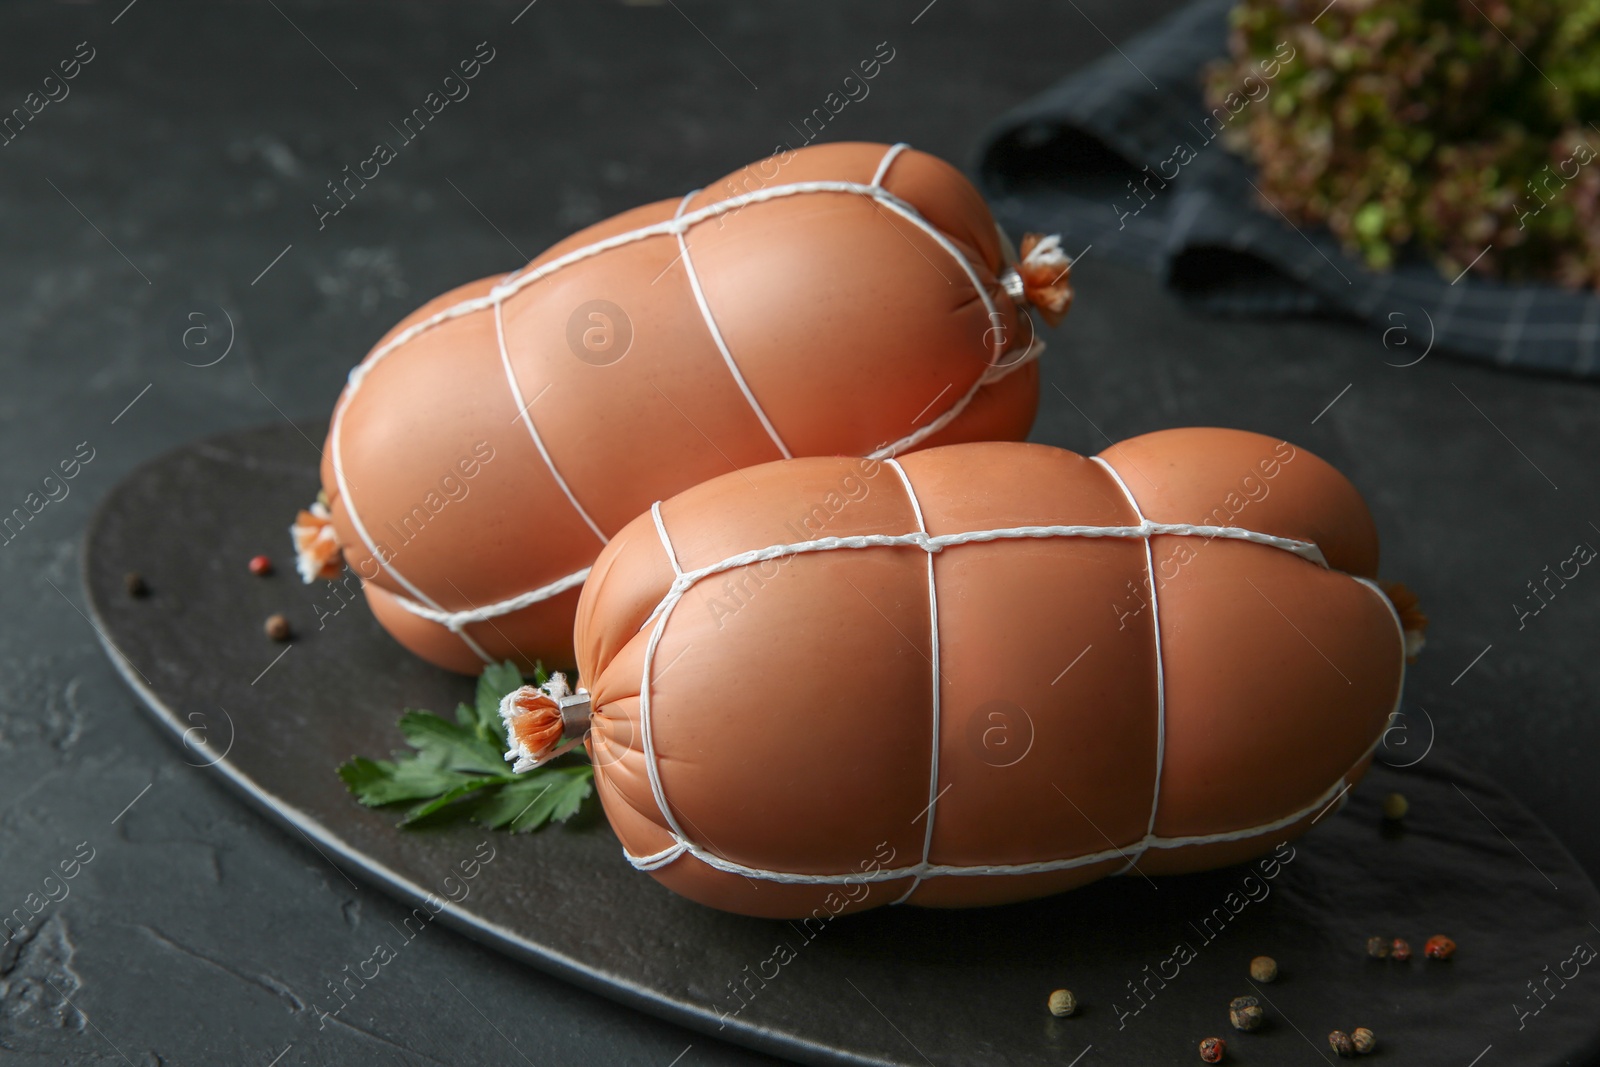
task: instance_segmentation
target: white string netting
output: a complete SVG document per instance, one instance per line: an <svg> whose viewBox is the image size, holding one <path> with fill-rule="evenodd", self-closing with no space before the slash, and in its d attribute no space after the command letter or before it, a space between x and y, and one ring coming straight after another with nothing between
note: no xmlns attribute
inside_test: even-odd
<svg viewBox="0 0 1600 1067"><path fill-rule="evenodd" d="M682 570L657 502L650 513L675 580L640 628L650 627L643 663L639 704L640 734L650 788L672 844L648 855L623 854L634 868L650 872L688 855L719 871L754 879L789 884L854 884L910 879L912 884L894 903L906 901L920 884L930 877L1020 875L1053 872L1122 859L1117 875L1132 870L1146 851L1246 840L1275 833L1344 800L1350 775L1374 754L1400 702L1405 676L1405 635L1401 619L1390 599L1374 581L1331 568L1316 544L1240 528L1154 522L1147 518L1119 473L1100 457L1089 457L1115 480L1139 520L1137 526L1036 525L928 535L912 482L898 463L890 459L905 489L919 528L906 534L831 537L748 550L691 571ZM694 585L718 574L776 559L819 552L915 547L928 553L932 736L926 823L921 859L914 864L832 874L803 873L762 868L734 862L697 843L682 829L664 793L653 726L651 684L656 655L672 611ZM1115 538L1143 540L1150 579L1151 622L1156 656L1157 740L1154 786L1145 834L1137 840L1092 853L1027 863L955 865L930 861L939 794L939 741L942 728L937 591L933 575L933 555L952 547L998 541L1054 538ZM1163 535L1241 540L1290 553L1359 584L1377 596L1395 623L1400 674L1393 706L1377 736L1345 772L1307 804L1279 818L1258 825L1216 833L1169 837L1156 835L1166 731L1165 685L1151 538Z"/></svg>
<svg viewBox="0 0 1600 1067"><path fill-rule="evenodd" d="M695 226L757 203L810 194L848 194L869 198L880 210L904 219L934 242L958 266L984 306L990 324L1002 321L995 301L975 267L948 236L926 220L915 207L882 186L896 158L910 146L902 143L891 146L882 157L871 182L819 181L789 183L737 194L692 211L684 210L696 192L685 197L671 219L608 237L508 275L485 295L457 302L404 329L380 346L350 372L348 388L335 413L330 437L335 481L349 519L366 550L405 592L392 594L399 605L412 614L445 627L487 663L492 657L465 631L468 626L527 608L582 584L589 568L574 571L548 584L499 601L450 611L408 578L379 549L360 516L344 472L342 448L344 417L366 377L378 363L422 334L452 320L482 311L493 313L501 363L525 429L566 500L603 545L608 539L557 467L532 416L511 361L505 340L503 302L523 289L563 269L616 248L657 237L675 239L701 317L734 382L781 457L793 456L748 384L718 325L690 256L687 234ZM981 390L1038 358L1044 347L1035 335L1025 348L1008 350L1004 331L992 329L989 362L967 389L932 419L867 456L884 460L918 445L958 418Z"/></svg>

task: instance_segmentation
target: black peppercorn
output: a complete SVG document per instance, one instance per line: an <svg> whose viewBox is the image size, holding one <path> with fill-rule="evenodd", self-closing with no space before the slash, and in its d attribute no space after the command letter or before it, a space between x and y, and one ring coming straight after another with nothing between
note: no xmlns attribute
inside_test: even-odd
<svg viewBox="0 0 1600 1067"><path fill-rule="evenodd" d="M1229 1009L1230 1022L1236 1030L1243 1032L1254 1032L1262 1026L1265 1017L1258 998L1250 995L1236 997L1230 1002Z"/></svg>
<svg viewBox="0 0 1600 1067"><path fill-rule="evenodd" d="M1355 1054L1354 1044L1350 1035L1340 1030L1333 1030L1328 1036L1328 1042L1331 1049L1341 1057L1349 1057Z"/></svg>
<svg viewBox="0 0 1600 1067"><path fill-rule="evenodd" d="M126 591L131 597L140 598L148 596L149 590L143 577L137 572L130 571L125 574L124 581Z"/></svg>
<svg viewBox="0 0 1600 1067"><path fill-rule="evenodd" d="M1351 1041L1355 1052L1359 1054L1369 1054L1376 1048L1376 1039L1373 1031L1364 1027L1358 1027L1351 1034Z"/></svg>

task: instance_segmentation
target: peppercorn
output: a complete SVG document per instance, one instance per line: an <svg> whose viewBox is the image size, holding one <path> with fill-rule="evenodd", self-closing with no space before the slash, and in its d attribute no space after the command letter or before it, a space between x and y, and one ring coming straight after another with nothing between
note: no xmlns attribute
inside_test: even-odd
<svg viewBox="0 0 1600 1067"><path fill-rule="evenodd" d="M1427 940L1424 947L1425 954L1428 958L1436 960L1447 960L1453 955L1456 949L1456 943L1446 935L1434 935Z"/></svg>
<svg viewBox="0 0 1600 1067"><path fill-rule="evenodd" d="M1333 1030L1328 1036L1328 1042L1331 1049L1341 1057L1349 1057L1355 1054L1354 1044L1350 1035L1340 1030Z"/></svg>
<svg viewBox="0 0 1600 1067"><path fill-rule="evenodd" d="M1389 957L1398 962L1406 962L1412 957L1412 949L1408 942L1401 938L1394 938L1390 946Z"/></svg>
<svg viewBox="0 0 1600 1067"><path fill-rule="evenodd" d="M1243 1032L1252 1032L1261 1028L1265 1017L1258 998L1250 995L1236 997L1230 1002L1229 1009L1230 1022L1236 1030Z"/></svg>
<svg viewBox="0 0 1600 1067"><path fill-rule="evenodd" d="M1359 1054L1368 1054L1374 1051L1376 1044L1376 1039L1373 1031L1364 1027L1358 1027L1351 1034L1351 1042L1355 1052Z"/></svg>
<svg viewBox="0 0 1600 1067"><path fill-rule="evenodd" d="M149 592L148 586L142 576L137 572L130 571L125 574L124 581L126 591L131 597L140 598L147 596Z"/></svg>
<svg viewBox="0 0 1600 1067"><path fill-rule="evenodd" d="M1408 812L1409 806L1407 798L1402 794L1394 792L1388 794L1383 798L1382 805L1383 816L1386 820L1398 821L1404 818Z"/></svg>
<svg viewBox="0 0 1600 1067"><path fill-rule="evenodd" d="M1368 956L1374 959L1384 959L1389 957L1392 947L1392 943L1389 939L1379 936L1372 936L1366 940L1366 951Z"/></svg>
<svg viewBox="0 0 1600 1067"><path fill-rule="evenodd" d="M281 614L275 614L268 617L264 625L264 631L271 640L278 642L288 641L292 636L292 630L286 617Z"/></svg>
<svg viewBox="0 0 1600 1067"><path fill-rule="evenodd" d="M1075 1014L1077 1007L1076 997L1069 989L1057 989L1050 994L1048 1000L1048 1007L1051 1014L1057 1017L1066 1017Z"/></svg>
<svg viewBox="0 0 1600 1067"><path fill-rule="evenodd" d="M1217 1063L1222 1061L1226 1052L1226 1044L1223 1039L1216 1037L1208 1037L1199 1042L1199 1054L1202 1061L1209 1063Z"/></svg>
<svg viewBox="0 0 1600 1067"><path fill-rule="evenodd" d="M252 574L263 577L271 575L275 571L271 558L263 554L258 554L250 559L248 566Z"/></svg>
<svg viewBox="0 0 1600 1067"><path fill-rule="evenodd" d="M1275 981L1278 976L1278 965L1272 957L1266 956L1257 956L1250 961L1249 969L1252 980L1261 983L1270 983Z"/></svg>

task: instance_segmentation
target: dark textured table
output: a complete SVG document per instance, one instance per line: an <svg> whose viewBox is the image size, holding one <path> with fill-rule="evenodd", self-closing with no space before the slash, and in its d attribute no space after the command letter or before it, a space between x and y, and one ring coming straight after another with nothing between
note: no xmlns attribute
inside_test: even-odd
<svg viewBox="0 0 1600 1067"><path fill-rule="evenodd" d="M182 441L271 418L325 415L348 367L399 315L456 282L511 268L566 232L636 203L678 193L771 150L885 40L896 57L823 136L902 141L963 161L989 119L1157 17L1169 5L1004 3L624 5L551 0L490 6L112 3L22 3L0 10L0 118L35 91L61 97L0 137L0 510L39 508L0 548L0 914L43 901L30 938L0 948L0 1059L21 1064L624 1063L755 1063L761 1058L643 1016L515 964L441 928L418 938L342 1024L322 1029L308 1008L340 961L361 960L400 905L346 880L304 843L255 816L155 732L105 658L82 608L76 553L92 504L132 466ZM1530 595L1583 542L1600 545L1594 454L1600 402L1594 387L1464 366L1436 351L1412 367L1428 330L1414 310L1398 307L1390 335L1338 322L1240 322L1195 318L1143 274L1096 260L1092 249L1075 272L1080 301L1045 358L1045 404L1034 437L1083 451L1162 425L1218 422L1286 436L1342 467L1368 496L1384 539L1387 573L1410 581L1436 622L1408 693L1425 714L1407 730L1503 782L1552 827L1592 875L1600 875L1596 633L1600 580L1587 572ZM318 216L328 182L361 163L480 41L493 55L463 100L451 102L337 215ZM182 332L198 324L215 348L183 347ZM64 84L43 79L75 59L78 75Z"/></svg>

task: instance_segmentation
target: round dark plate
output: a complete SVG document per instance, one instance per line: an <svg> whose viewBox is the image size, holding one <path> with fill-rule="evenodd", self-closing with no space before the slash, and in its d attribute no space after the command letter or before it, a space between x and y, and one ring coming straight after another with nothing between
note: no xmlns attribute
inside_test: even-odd
<svg viewBox="0 0 1600 1067"><path fill-rule="evenodd" d="M1153 882L1133 874L1030 904L957 913L894 907L808 926L723 915L674 896L629 866L598 809L556 828L516 837L467 824L400 832L394 814L358 806L333 771L350 755L380 756L403 746L395 721L405 706L448 713L472 685L414 660L381 631L350 584L304 586L286 565L267 581L250 575L243 563L260 551L287 562L289 521L316 494L319 427L278 424L191 444L137 469L105 499L88 533L83 575L100 636L120 671L192 765L208 766L237 793L301 836L326 861L414 905L453 896L440 917L477 941L605 995L725 1039L812 1064L1195 1064L1201 1037L1226 1036L1229 1063L1286 1065L1331 1062L1326 1033L1365 1025L1378 1033L1382 1060L1461 1067L1587 1063L1600 1049L1600 977L1590 945L1600 945L1600 894L1562 846L1510 796L1431 749L1431 726L1422 712L1405 712L1367 779L1278 861ZM1234 1034L1227 1021L1230 998L1258 993L1270 1020L1259 1033ZM1404 964L1367 960L1363 941L1374 933L1409 938L1418 955ZM1055 1020L1044 1008L1050 990L1069 986L1083 1006L1077 1017ZM1401 827L1384 824L1378 802L1391 789L1407 794L1413 809ZM1260 953L1280 961L1280 981L1252 988L1246 964ZM1422 941L1445 932L1461 945L1449 963L1421 959ZM282 611L299 636L284 647L263 637L263 619ZM125 572L142 573L150 595L130 597Z"/></svg>

